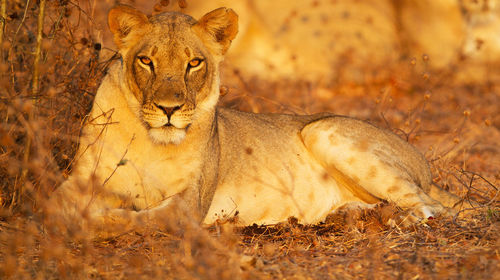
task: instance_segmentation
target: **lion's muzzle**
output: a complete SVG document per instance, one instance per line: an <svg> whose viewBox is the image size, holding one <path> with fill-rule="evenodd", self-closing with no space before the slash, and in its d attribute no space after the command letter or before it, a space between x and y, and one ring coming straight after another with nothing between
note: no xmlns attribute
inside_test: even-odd
<svg viewBox="0 0 500 280"><path fill-rule="evenodd" d="M171 120L172 118L172 116L175 112L180 110L184 104L179 105L171 107L159 105L155 103L155 106L159 108L167 117L167 121L169 121L163 126L172 126Z"/></svg>

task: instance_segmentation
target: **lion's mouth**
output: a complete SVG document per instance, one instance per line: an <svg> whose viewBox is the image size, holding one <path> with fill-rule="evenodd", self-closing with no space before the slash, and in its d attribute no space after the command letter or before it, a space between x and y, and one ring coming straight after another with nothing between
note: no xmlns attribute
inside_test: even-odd
<svg viewBox="0 0 500 280"><path fill-rule="evenodd" d="M189 125L182 128L180 128L173 124L169 122L159 127L153 127L148 130L148 134L155 143L160 144L179 144L183 141L186 136Z"/></svg>
<svg viewBox="0 0 500 280"><path fill-rule="evenodd" d="M182 130L186 131L191 125L191 121L185 116L181 114L174 114L170 115L158 114L158 112L151 112L143 109L141 116L143 122L147 129L157 129L169 131Z"/></svg>
<svg viewBox="0 0 500 280"><path fill-rule="evenodd" d="M184 126L180 127L173 124L170 121L166 123L160 128L169 129L173 129L186 130L186 131L190 128L191 124L190 123Z"/></svg>

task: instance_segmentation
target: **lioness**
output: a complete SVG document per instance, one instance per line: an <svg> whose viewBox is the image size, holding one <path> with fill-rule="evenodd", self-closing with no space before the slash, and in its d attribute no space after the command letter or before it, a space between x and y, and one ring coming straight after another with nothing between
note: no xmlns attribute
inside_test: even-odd
<svg viewBox="0 0 500 280"><path fill-rule="evenodd" d="M375 203L384 199L410 210L416 220L441 214L446 208L427 194L431 188L431 174L426 160L416 149L392 133L356 119L328 114L303 116L280 114L253 114L217 107L219 95L219 64L237 33L237 14L230 9L220 7L197 20L180 13L164 13L149 17L131 7L120 5L109 11L108 22L122 59L112 65L97 92L93 106L83 129L72 175L55 193L53 201L63 208L62 214L69 219L85 216L103 227L108 223L129 224L136 218L147 215L161 221L162 214L181 209L192 210L194 217L208 225L229 215L238 216L239 225L279 223L292 216L307 224L321 222L332 211L349 203ZM451 194L441 191L437 199L454 198Z"/></svg>

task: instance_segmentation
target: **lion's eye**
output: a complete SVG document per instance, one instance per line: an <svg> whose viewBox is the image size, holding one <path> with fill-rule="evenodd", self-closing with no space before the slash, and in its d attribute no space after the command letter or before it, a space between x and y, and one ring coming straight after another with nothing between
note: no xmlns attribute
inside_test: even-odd
<svg viewBox="0 0 500 280"><path fill-rule="evenodd" d="M148 66L152 66L152 61L149 57L143 56L139 56L141 57L138 57L141 63L143 63L143 64Z"/></svg>
<svg viewBox="0 0 500 280"><path fill-rule="evenodd" d="M198 58L194 58L196 59L192 59L189 63L189 67L192 68L199 66L201 64L202 60Z"/></svg>

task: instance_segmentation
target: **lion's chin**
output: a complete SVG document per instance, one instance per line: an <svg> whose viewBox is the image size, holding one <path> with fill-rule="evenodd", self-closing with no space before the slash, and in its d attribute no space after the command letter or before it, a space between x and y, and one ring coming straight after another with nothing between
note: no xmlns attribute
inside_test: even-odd
<svg viewBox="0 0 500 280"><path fill-rule="evenodd" d="M164 126L157 128L150 128L148 131L149 136L155 144L160 144L165 145L172 144L177 145L181 143L185 139L186 133L186 128L177 128L173 126Z"/></svg>

